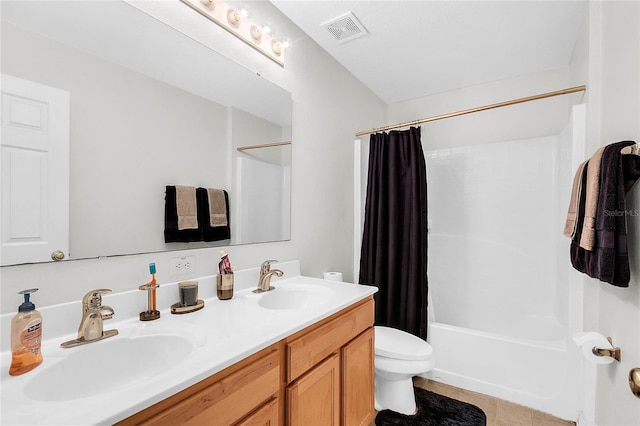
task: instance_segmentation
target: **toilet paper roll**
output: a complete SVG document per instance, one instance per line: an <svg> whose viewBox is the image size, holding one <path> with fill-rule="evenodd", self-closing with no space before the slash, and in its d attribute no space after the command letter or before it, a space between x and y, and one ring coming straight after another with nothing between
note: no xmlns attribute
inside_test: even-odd
<svg viewBox="0 0 640 426"><path fill-rule="evenodd" d="M343 281L343 277L341 272L325 272L323 275L323 279L333 281L337 281L341 282Z"/></svg>
<svg viewBox="0 0 640 426"><path fill-rule="evenodd" d="M595 332L585 332L583 333L575 333L573 337L574 341L581 349L583 356L589 361L596 364L609 364L615 360L610 357L597 355L593 353L593 348L600 348L604 349L613 347L606 337L599 333Z"/></svg>

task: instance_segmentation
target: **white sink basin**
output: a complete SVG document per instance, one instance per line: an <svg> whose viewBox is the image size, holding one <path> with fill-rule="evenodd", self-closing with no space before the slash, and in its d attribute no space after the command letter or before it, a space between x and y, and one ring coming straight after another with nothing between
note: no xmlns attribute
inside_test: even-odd
<svg viewBox="0 0 640 426"><path fill-rule="evenodd" d="M47 358L41 368L27 384L24 389L26 398L43 401L66 401L93 396L143 380L148 377L168 370L184 359L194 348L193 342L188 338L177 335L149 335L130 338L117 336L75 348L65 349L64 359L46 368Z"/></svg>
<svg viewBox="0 0 640 426"><path fill-rule="evenodd" d="M325 287L312 285L304 285L300 286L294 285L278 287L263 295L258 302L258 305L264 308L277 310L290 309L302 309L306 307L320 305L326 303L330 298L334 291Z"/></svg>

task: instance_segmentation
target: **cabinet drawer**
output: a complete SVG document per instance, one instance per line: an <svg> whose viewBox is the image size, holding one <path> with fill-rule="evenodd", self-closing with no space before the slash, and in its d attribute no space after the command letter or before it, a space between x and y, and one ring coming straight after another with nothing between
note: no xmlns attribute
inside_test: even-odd
<svg viewBox="0 0 640 426"><path fill-rule="evenodd" d="M373 299L369 299L349 311L343 313L302 335L286 342L286 381L289 383L334 352L372 325L374 320L374 304Z"/></svg>
<svg viewBox="0 0 640 426"><path fill-rule="evenodd" d="M216 381L194 393L178 401L171 397L161 404L167 408L142 422L131 422L136 424L157 425L229 425L241 419L278 393L280 385L280 354L277 350L266 354L260 359L255 360L236 371Z"/></svg>

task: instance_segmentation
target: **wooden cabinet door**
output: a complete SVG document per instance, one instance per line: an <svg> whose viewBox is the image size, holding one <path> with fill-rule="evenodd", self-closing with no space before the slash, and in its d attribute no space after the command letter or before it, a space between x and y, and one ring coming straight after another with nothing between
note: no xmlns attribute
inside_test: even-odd
<svg viewBox="0 0 640 426"><path fill-rule="evenodd" d="M338 426L340 419L340 360L339 355L335 353L287 387L286 394L286 407L287 425L294 426Z"/></svg>
<svg viewBox="0 0 640 426"><path fill-rule="evenodd" d="M277 398L273 398L271 401L265 404L253 413L240 422L235 425L237 426L280 426L279 415L279 406Z"/></svg>
<svg viewBox="0 0 640 426"><path fill-rule="evenodd" d="M342 424L351 426L368 425L375 419L374 396L374 328L372 326L342 348L341 354L342 370Z"/></svg>

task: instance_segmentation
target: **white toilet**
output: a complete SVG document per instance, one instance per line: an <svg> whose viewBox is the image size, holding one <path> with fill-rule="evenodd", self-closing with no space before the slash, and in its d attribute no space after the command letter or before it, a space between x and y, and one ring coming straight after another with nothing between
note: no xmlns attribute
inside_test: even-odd
<svg viewBox="0 0 640 426"><path fill-rule="evenodd" d="M416 405L412 379L414 376L423 374L433 369L434 365L433 349L427 342L412 334L393 328L375 325L375 408L379 411L386 409L408 415L416 414Z"/></svg>

